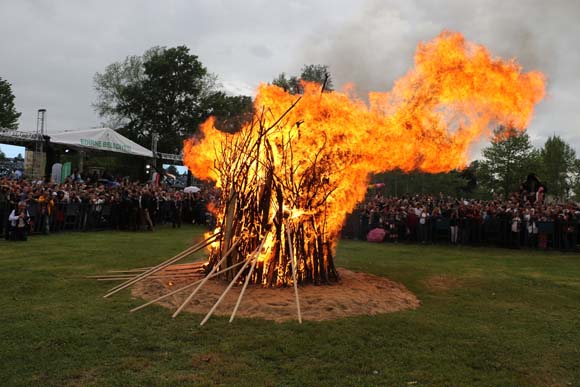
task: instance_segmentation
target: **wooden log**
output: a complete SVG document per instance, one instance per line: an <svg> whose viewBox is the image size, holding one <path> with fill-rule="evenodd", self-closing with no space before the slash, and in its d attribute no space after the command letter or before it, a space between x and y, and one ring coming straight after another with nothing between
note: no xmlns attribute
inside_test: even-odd
<svg viewBox="0 0 580 387"><path fill-rule="evenodd" d="M250 260L245 260L243 265L242 267L234 277L233 279L228 286L214 305L205 317L200 324L200 326L203 326L211 316L214 312L215 310L238 279L241 275L248 264L249 264Z"/></svg>
<svg viewBox="0 0 580 387"><path fill-rule="evenodd" d="M200 273L190 273L192 274L174 275L158 275L160 276L154 275L147 278L150 279L173 279L190 278L194 278L197 276L194 274L199 274L198 277L203 275ZM98 278L95 280L100 281L121 281L126 279L126 277L119 278L113 277L109 277L107 278Z"/></svg>
<svg viewBox="0 0 580 387"><path fill-rule="evenodd" d="M190 247L171 258L153 267L151 267L146 271L134 277L136 279L147 274L155 271L161 267L166 267L195 252L213 242L212 240L220 234L216 233L195 245ZM109 294L110 293L125 285L125 282L109 290Z"/></svg>
<svg viewBox="0 0 580 387"><path fill-rule="evenodd" d="M189 256L197 251L202 249L213 242L208 240L204 245L196 246L186 250L152 269L151 269L144 273L140 274L125 282L115 287L108 292L104 297L104 299L136 283L141 281L146 278L162 270L176 262Z"/></svg>
<svg viewBox="0 0 580 387"><path fill-rule="evenodd" d="M236 196L236 192L233 187L232 187L226 209L225 228L223 236L223 249L227 251L230 249L231 242L233 237L232 233L232 229L234 220L236 204L237 203ZM228 253L225 267L231 266L232 260ZM227 272L228 279L231 272Z"/></svg>
<svg viewBox="0 0 580 387"><path fill-rule="evenodd" d="M164 262L158 265L154 268L144 273L139 275L132 279L114 288L105 295L104 298L107 298L120 291L138 282L176 262L202 249L213 242L213 239L219 234L214 234L203 242L191 248L187 249L183 252Z"/></svg>
<svg viewBox="0 0 580 387"><path fill-rule="evenodd" d="M249 272L246 277L246 279L239 296L230 318L229 323L233 321L240 304L245 291L251 278L253 272L255 268L257 261L258 261L256 255L259 254L266 240L268 233L266 233L259 247L255 251L250 258L253 261Z"/></svg>
<svg viewBox="0 0 580 387"><path fill-rule="evenodd" d="M161 296L157 298L139 306L130 310L131 313L144 308L156 302L164 299L188 289L198 284L203 281L207 278L207 279L214 278L221 273L215 273L211 275L208 275L205 279L201 279L169 293ZM243 264L243 261L226 269L224 270L232 270L237 267Z"/></svg>
<svg viewBox="0 0 580 387"><path fill-rule="evenodd" d="M241 239L238 239L224 255L221 259L212 269L208 276L202 280L198 287L193 291L179 307L176 311L172 316L172 318L175 318L191 300L195 295L207 281L211 275L213 275L224 260L226 260L228 257L234 250L241 241Z"/></svg>
<svg viewBox="0 0 580 387"><path fill-rule="evenodd" d="M166 276L177 275L181 275L191 273L198 273L202 269L203 265L199 265L199 266L178 268L176 269L167 268L158 272L154 275L162 275ZM114 273L97 275L87 276L82 277L88 279L111 278L121 278L130 279L136 276L132 273L122 273Z"/></svg>
<svg viewBox="0 0 580 387"><path fill-rule="evenodd" d="M230 324L233 320L238 309L245 291L250 280L255 267L258 260L254 258L249 272L247 275L246 279L239 296L230 318L229 322Z"/></svg>
<svg viewBox="0 0 580 387"><path fill-rule="evenodd" d="M289 227L286 227L288 242L290 258L292 266L292 272L294 287L296 306L297 308L298 320L301 325L302 319L300 306L298 292L296 272L296 265L294 261L294 255L292 241Z"/></svg>

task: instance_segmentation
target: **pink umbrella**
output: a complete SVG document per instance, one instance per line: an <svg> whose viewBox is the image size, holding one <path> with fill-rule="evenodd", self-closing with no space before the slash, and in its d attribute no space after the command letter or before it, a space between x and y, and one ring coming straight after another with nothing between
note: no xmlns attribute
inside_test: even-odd
<svg viewBox="0 0 580 387"><path fill-rule="evenodd" d="M375 228L370 231L367 235L367 241L370 242L378 243L383 242L386 234L385 230L381 228Z"/></svg>

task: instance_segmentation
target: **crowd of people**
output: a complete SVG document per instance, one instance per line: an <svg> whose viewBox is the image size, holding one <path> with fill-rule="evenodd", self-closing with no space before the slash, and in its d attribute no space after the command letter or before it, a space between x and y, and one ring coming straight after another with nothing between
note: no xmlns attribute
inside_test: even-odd
<svg viewBox="0 0 580 387"><path fill-rule="evenodd" d="M526 247L537 248L553 247L568 250L575 249L579 242L580 207L573 202L563 203L545 201L542 187L532 194L526 190L521 190L504 199L484 200L460 199L442 195L413 195L401 197L386 197L378 193L360 205L345 232L348 236L360 239L366 239L370 231L378 228L384 230L384 240L393 242L444 243L472 245L488 244L516 248Z"/></svg>
<svg viewBox="0 0 580 387"><path fill-rule="evenodd" d="M81 178L79 173L73 173L62 183L58 183L20 179L0 178L0 235L4 235L6 239L25 240L30 232L46 233L64 230L85 230L103 228L135 231L145 229L153 231L157 225L172 223L172 227L181 227L182 222L200 223L205 224L212 221L207 212L207 204L217 199L217 193L210 187L202 187L198 192L187 192L162 184L143 184L126 179L100 176Z"/></svg>
<svg viewBox="0 0 580 387"><path fill-rule="evenodd" d="M343 237L367 240L372 230L379 230L380 240L390 242L443 243L470 245L497 245L516 248L520 247L574 249L580 244L580 207L574 202L546 202L544 186L535 186L523 186L508 198L495 198L491 200L460 199L443 195L409 195L401 197L388 197L378 193L359 205L356 211L348 218L343 231ZM145 229L153 231L157 225L169 224L180 228L183 222L206 224L212 229L215 221L208 211L208 204L219 201L219 192L211 186L203 186L195 192L186 192L163 183L141 183L106 175L83 177L75 171L62 183L0 177L0 232L6 239L25 240L30 232L45 233L67 230L115 229L135 231Z"/></svg>

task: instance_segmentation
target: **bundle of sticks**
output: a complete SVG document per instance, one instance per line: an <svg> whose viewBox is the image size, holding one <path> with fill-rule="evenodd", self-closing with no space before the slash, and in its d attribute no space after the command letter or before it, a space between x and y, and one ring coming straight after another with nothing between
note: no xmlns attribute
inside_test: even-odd
<svg viewBox="0 0 580 387"><path fill-rule="evenodd" d="M267 239L267 233L260 244L247 259L226 268L220 269L229 256L238 248L241 240L236 240L230 248L223 256L218 263L211 268L205 275L199 275L203 272L202 268L207 266L205 262L176 265L175 263L206 247L211 244L219 237L221 233L215 233L201 242L185 250L171 258L153 267L117 271L113 274L101 276L89 276L98 280L127 280L111 289L103 296L107 298L133 285L146 279L154 279L193 278L197 280L154 299L129 311L134 312L174 295L193 288L193 290L172 315L173 318L177 317L180 313L190 302L208 280L228 272L238 269L227 287L220 297L201 322L200 325L204 325L209 319L234 285L239 281L241 276L248 270L241 290L229 321L233 321L254 270L258 261L258 257ZM299 323L302 322L296 277L295 266L293 271L295 296Z"/></svg>
<svg viewBox="0 0 580 387"><path fill-rule="evenodd" d="M292 265L297 267L296 280L302 284L325 284L337 281L338 276L333 259L333 241L338 238L326 229L328 212L326 202L336 187L330 177L334 166L329 160L328 153L332 151L322 141L317 151L306 159L296 160L293 148L297 139L285 134L289 125L299 127L300 122L290 122L284 117L297 105L299 98L282 116L274 120L267 120L265 111L258 115L240 132L233 136L225 136L215 151L214 168L218 175L222 189L221 204L217 211L218 225L221 231L216 248L210 253L209 262L210 266L216 265L235 240L241 240L238 248L222 265L226 268L242 261L254 251L263 235L268 234L267 249L262 255L249 281L266 287L275 286L289 286L293 284ZM230 273L226 278L231 279L234 273Z"/></svg>

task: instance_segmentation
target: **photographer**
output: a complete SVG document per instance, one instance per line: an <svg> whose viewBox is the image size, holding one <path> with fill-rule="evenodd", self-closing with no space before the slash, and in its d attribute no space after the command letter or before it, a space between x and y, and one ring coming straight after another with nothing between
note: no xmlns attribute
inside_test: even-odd
<svg viewBox="0 0 580 387"><path fill-rule="evenodd" d="M10 213L9 217L10 227L10 239L13 240L25 241L27 240L30 217L27 208L26 202L22 201L18 203L18 207Z"/></svg>

